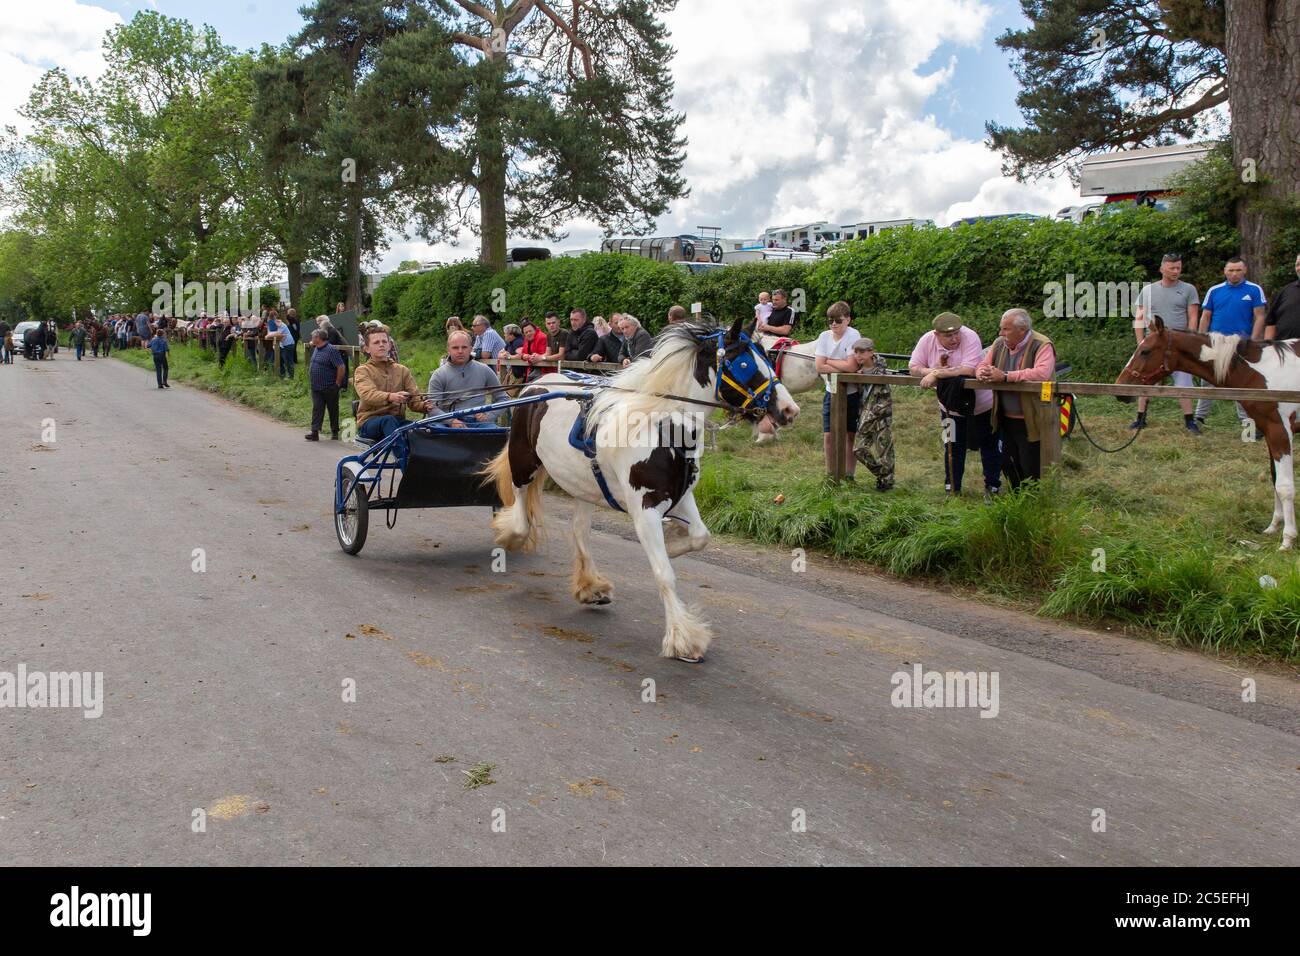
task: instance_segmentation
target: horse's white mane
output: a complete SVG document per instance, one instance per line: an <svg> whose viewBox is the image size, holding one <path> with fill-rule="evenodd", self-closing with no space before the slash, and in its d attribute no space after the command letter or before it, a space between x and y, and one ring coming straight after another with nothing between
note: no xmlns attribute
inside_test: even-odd
<svg viewBox="0 0 1300 956"><path fill-rule="evenodd" d="M1209 332L1210 344L1202 346L1199 358L1203 361L1212 363L1216 385L1225 381L1229 369L1241 339L1239 335L1224 335L1220 333Z"/></svg>
<svg viewBox="0 0 1300 956"><path fill-rule="evenodd" d="M694 376L699 334L707 330L700 326L681 324L672 326L659 336L649 357L635 362L609 378L609 385L618 387L601 389L594 400L588 418L588 433L615 407L620 415L645 414L680 409L684 404L656 396L663 394L685 395L699 386Z"/></svg>

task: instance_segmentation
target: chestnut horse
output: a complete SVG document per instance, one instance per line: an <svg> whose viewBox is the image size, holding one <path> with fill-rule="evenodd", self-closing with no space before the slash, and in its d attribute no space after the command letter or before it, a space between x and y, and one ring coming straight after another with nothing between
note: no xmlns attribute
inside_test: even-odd
<svg viewBox="0 0 1300 956"><path fill-rule="evenodd" d="M1153 319L1146 338L1140 343L1116 383L1154 385L1176 371L1189 372L1219 387L1300 391L1300 339L1268 342L1245 340L1236 335L1202 334L1166 328L1160 316ZM1298 534L1294 510L1294 447L1293 432L1297 432L1300 403L1251 401L1242 400L1242 406L1265 438L1274 468L1275 503L1272 521L1263 533L1272 534L1283 524L1281 550L1290 550ZM1122 398L1130 403L1133 397Z"/></svg>

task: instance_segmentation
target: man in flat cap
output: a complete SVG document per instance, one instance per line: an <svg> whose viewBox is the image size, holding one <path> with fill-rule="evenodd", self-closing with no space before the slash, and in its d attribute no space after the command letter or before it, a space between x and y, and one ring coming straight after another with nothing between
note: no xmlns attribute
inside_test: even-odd
<svg viewBox="0 0 1300 956"><path fill-rule="evenodd" d="M952 312L943 312L933 320L932 330L922 335L908 361L911 373L922 377L922 388L935 388L939 402L945 469L945 489L951 495L961 495L967 448L979 448L983 468L986 498L1000 492L1001 450L996 432L991 426L990 415L994 399L990 390L973 391L964 388L964 379L975 375L983 353L979 335Z"/></svg>

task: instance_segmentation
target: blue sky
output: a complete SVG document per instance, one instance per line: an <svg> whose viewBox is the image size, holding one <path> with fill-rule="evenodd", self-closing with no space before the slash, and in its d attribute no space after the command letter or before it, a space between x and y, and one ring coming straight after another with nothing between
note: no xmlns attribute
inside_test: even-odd
<svg viewBox="0 0 1300 956"><path fill-rule="evenodd" d="M675 48L676 107L687 115L684 131L690 140L685 175L692 191L656 223L658 234L692 230L701 223L721 224L729 237L751 238L768 226L825 220L842 223L894 218L930 218L941 224L966 215L1023 211L1049 214L1078 198L1065 178L1020 185L1001 176L999 158L984 145L984 122L1016 123L1016 81L995 37L1023 21L1016 0L835 0L831 3L779 0L683 0L668 20ZM0 124L17 122L16 109L41 71L55 65L90 76L103 68L97 42L108 27L147 9L215 27L227 43L243 49L283 41L300 28L299 0L152 0L43 0L7 10L4 35L0 35ZM474 253L478 241L465 230L454 244L392 237L390 247L372 267L384 270L407 258L453 260ZM559 249L591 248L599 245L600 231L593 223L574 222Z"/></svg>

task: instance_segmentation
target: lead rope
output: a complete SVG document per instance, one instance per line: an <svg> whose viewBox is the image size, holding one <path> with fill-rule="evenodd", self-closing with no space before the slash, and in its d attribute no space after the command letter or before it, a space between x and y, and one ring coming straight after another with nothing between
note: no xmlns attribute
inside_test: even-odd
<svg viewBox="0 0 1300 956"><path fill-rule="evenodd" d="M1144 428L1137 429L1131 437L1124 444L1112 449L1105 448L1096 442L1087 431L1078 403L1078 398L1076 395L1075 400L1074 413L1078 424L1084 436L1092 446L1102 453L1111 454L1117 453L1125 449L1135 442Z"/></svg>

